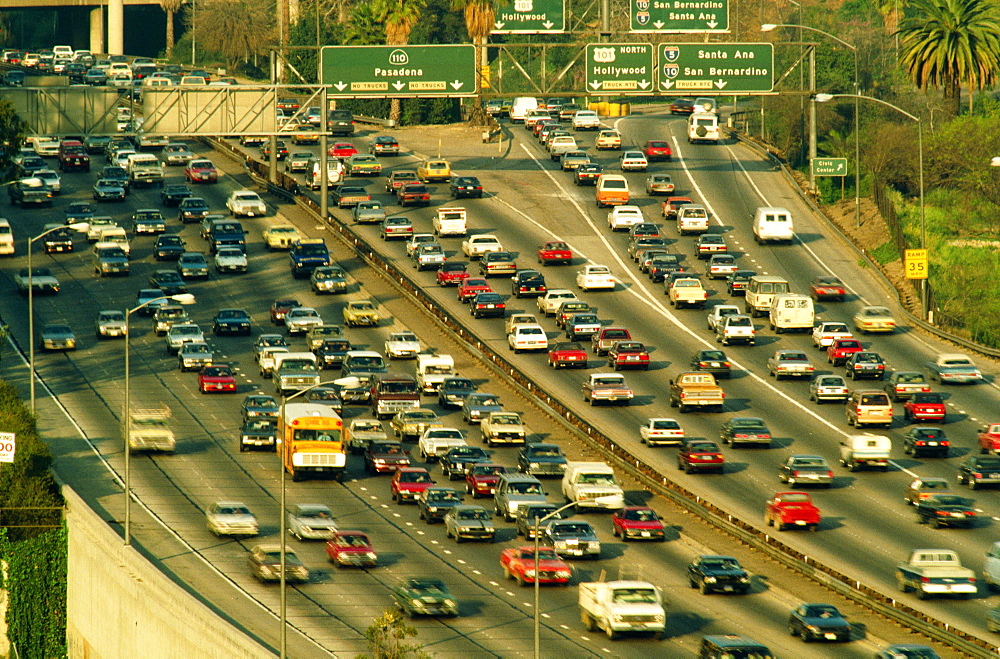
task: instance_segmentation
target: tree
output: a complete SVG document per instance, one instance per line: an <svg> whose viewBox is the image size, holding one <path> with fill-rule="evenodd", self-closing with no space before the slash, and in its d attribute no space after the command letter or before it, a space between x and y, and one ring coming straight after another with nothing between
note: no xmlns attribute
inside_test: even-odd
<svg viewBox="0 0 1000 659"><path fill-rule="evenodd" d="M365 637L368 641L370 652L370 659L428 659L430 655L420 650L420 646L403 643L406 638L417 636L417 630L411 626L405 623L402 613L393 609L389 609L380 617L375 619L365 632ZM364 655L365 659L369 657Z"/></svg>
<svg viewBox="0 0 1000 659"><path fill-rule="evenodd" d="M376 21L385 25L386 45L404 45L408 43L410 34L420 18L422 12L426 5L426 0L376 0L372 4L372 14ZM399 98L393 98L391 102L389 119L398 125L401 115L401 103Z"/></svg>
<svg viewBox="0 0 1000 659"><path fill-rule="evenodd" d="M158 0L160 6L166 14L166 54L168 58L171 54L175 44L174 21L175 14L181 7L183 0Z"/></svg>
<svg viewBox="0 0 1000 659"><path fill-rule="evenodd" d="M463 11L467 33L476 47L476 75L481 80L483 70L487 63L486 43L495 20L496 11L507 4L507 0L452 0L453 9ZM485 123L486 118L480 93L475 100L470 120L475 124Z"/></svg>
<svg viewBox="0 0 1000 659"><path fill-rule="evenodd" d="M1000 65L1000 21L994 4L989 0L913 0L910 6L913 13L902 21L898 33L901 43L901 63L921 89L942 87L947 104L955 115L959 113L962 84L968 84L970 99L974 91L993 85L997 78L997 70Z"/></svg>
<svg viewBox="0 0 1000 659"><path fill-rule="evenodd" d="M17 114L13 105L10 101L0 101L0 172L4 172L4 178L9 178L13 173L13 158L22 144L29 127L23 119Z"/></svg>
<svg viewBox="0 0 1000 659"><path fill-rule="evenodd" d="M189 27L195 31L199 49L216 52L224 58L229 67L234 68L240 63L249 62L266 53L277 40L273 0L199 0L195 9L197 18L192 11L185 17Z"/></svg>

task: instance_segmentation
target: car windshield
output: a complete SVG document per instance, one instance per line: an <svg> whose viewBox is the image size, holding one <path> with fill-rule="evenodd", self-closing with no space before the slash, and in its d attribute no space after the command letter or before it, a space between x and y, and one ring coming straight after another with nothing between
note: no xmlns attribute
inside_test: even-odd
<svg viewBox="0 0 1000 659"><path fill-rule="evenodd" d="M939 505L956 506L966 505L966 500L961 497L953 495L935 495L928 500L928 503L931 503Z"/></svg>
<svg viewBox="0 0 1000 659"><path fill-rule="evenodd" d="M716 570L730 570L739 569L739 564L735 559L727 558L711 558L707 559L703 559L701 563L702 568Z"/></svg>
<svg viewBox="0 0 1000 659"><path fill-rule="evenodd" d="M656 513L651 510L645 509L640 510L628 510L623 514L624 519L631 521L652 522L658 519Z"/></svg>
<svg viewBox="0 0 1000 659"><path fill-rule="evenodd" d="M503 474L507 470L503 467L498 465L482 465L473 467L471 473L475 476L480 476L499 475Z"/></svg>
<svg viewBox="0 0 1000 659"><path fill-rule="evenodd" d="M829 619L830 618L840 618L841 616L835 607L826 605L805 606L804 617Z"/></svg>
<svg viewBox="0 0 1000 659"><path fill-rule="evenodd" d="M453 490L441 491L440 490L436 491L433 490L427 493L427 500L437 501L461 501L461 497L458 492Z"/></svg>
<svg viewBox="0 0 1000 659"><path fill-rule="evenodd" d="M432 482L430 476L425 473L402 473L399 478L400 482L411 483L427 483Z"/></svg>
<svg viewBox="0 0 1000 659"><path fill-rule="evenodd" d="M556 447L533 447L525 453L530 457L560 457L560 450Z"/></svg>
<svg viewBox="0 0 1000 659"><path fill-rule="evenodd" d="M489 515L486 510L479 509L477 510L462 510L458 511L457 516L459 519L466 520L489 520Z"/></svg>
<svg viewBox="0 0 1000 659"><path fill-rule="evenodd" d="M455 391L456 390L463 390L470 391L474 389L474 385L471 380L447 380L443 385L446 389Z"/></svg>
<svg viewBox="0 0 1000 659"><path fill-rule="evenodd" d="M511 483L509 487L510 490L518 494L543 494L540 483Z"/></svg>
<svg viewBox="0 0 1000 659"><path fill-rule="evenodd" d="M934 393L915 393L912 398L912 402L918 404L940 404L943 402L940 394Z"/></svg>
<svg viewBox="0 0 1000 659"><path fill-rule="evenodd" d="M228 515L251 515L249 509L243 506L221 506L217 509L219 514Z"/></svg>
<svg viewBox="0 0 1000 659"><path fill-rule="evenodd" d="M613 602L626 604L631 603L656 603L658 600L657 595L655 590L648 588L615 588L613 595Z"/></svg>
<svg viewBox="0 0 1000 659"><path fill-rule="evenodd" d="M592 527L587 522L561 522L550 525L550 533L553 535L589 535L593 533Z"/></svg>
<svg viewBox="0 0 1000 659"><path fill-rule="evenodd" d="M615 480L613 474L589 473L590 474L585 473L580 475L577 480L577 483L591 485L615 485Z"/></svg>

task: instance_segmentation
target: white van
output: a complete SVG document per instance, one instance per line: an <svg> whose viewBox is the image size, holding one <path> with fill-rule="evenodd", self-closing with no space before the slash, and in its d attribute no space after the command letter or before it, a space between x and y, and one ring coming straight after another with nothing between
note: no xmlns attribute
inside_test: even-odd
<svg viewBox="0 0 1000 659"><path fill-rule="evenodd" d="M800 294L782 294L773 296L769 311L769 319L771 330L778 334L788 330L811 330L814 324L815 318L813 301L811 297Z"/></svg>
<svg viewBox="0 0 1000 659"><path fill-rule="evenodd" d="M8 220L4 218L0 218L0 255L13 255L15 251L13 232Z"/></svg>
<svg viewBox="0 0 1000 659"><path fill-rule="evenodd" d="M718 121L717 115L713 113L699 112L690 115L688 121L687 135L689 143L704 142L718 142L720 137Z"/></svg>
<svg viewBox="0 0 1000 659"><path fill-rule="evenodd" d="M523 122L528 111L538 109L538 99L534 97L515 97L510 110L510 120L515 123L519 122Z"/></svg>
<svg viewBox="0 0 1000 659"><path fill-rule="evenodd" d="M455 376L454 361L452 355L442 354L435 355L429 354L417 354L416 379L418 386L423 393L430 394L438 390L445 378Z"/></svg>
<svg viewBox="0 0 1000 659"><path fill-rule="evenodd" d="M769 313L772 299L776 295L786 294L790 292L789 282L781 277L766 275L753 275L747 285L745 296L745 303L746 313L752 317Z"/></svg>
<svg viewBox="0 0 1000 659"><path fill-rule="evenodd" d="M145 87L168 87L174 84L172 79L165 77L144 77L141 84Z"/></svg>
<svg viewBox="0 0 1000 659"><path fill-rule="evenodd" d="M708 215L707 211L703 206L694 204L686 204L681 206L676 215L677 223L677 228L679 235L696 234L704 233L708 231Z"/></svg>
<svg viewBox="0 0 1000 659"><path fill-rule="evenodd" d="M753 222L753 233L758 244L770 242L792 242L794 238L794 230L793 221L790 213L787 209L778 207L757 207Z"/></svg>

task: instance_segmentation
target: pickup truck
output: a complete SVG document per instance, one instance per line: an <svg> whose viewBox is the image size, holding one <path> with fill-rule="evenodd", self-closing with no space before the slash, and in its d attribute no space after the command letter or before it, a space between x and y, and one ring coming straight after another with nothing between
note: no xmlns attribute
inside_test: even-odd
<svg viewBox="0 0 1000 659"><path fill-rule="evenodd" d="M933 362L928 362L927 367L931 381L937 380L940 384L963 383L975 383L982 380L982 374L969 357L962 354L941 354Z"/></svg>
<svg viewBox="0 0 1000 659"><path fill-rule="evenodd" d="M992 423L981 428L978 433L978 442L981 454L993 453L994 454L1000 454L1000 423Z"/></svg>
<svg viewBox="0 0 1000 659"><path fill-rule="evenodd" d="M129 419L129 451L159 451L171 453L175 452L176 439L174 431L170 427L168 421L171 415L169 407L148 409L135 409L130 412Z"/></svg>
<svg viewBox="0 0 1000 659"><path fill-rule="evenodd" d="M459 207L446 207L444 208L439 208L432 221L433 233L438 236L467 236L467 212L465 208Z"/></svg>
<svg viewBox="0 0 1000 659"><path fill-rule="evenodd" d="M330 201L336 204L338 208L347 208L352 207L361 202L371 201L371 195L361 186L343 185L339 185L330 192Z"/></svg>
<svg viewBox="0 0 1000 659"><path fill-rule="evenodd" d="M974 571L963 567L956 552L945 549L917 549L912 551L908 559L896 566L896 582L901 593L916 591L918 598L923 599L938 595L957 595L964 598L971 597L977 593L976 577Z"/></svg>
<svg viewBox="0 0 1000 659"><path fill-rule="evenodd" d="M578 300L576 294L572 291L568 289L548 289L544 294L536 299L536 304L538 311L546 316L550 316L556 314L561 305L567 301L574 301Z"/></svg>
<svg viewBox="0 0 1000 659"><path fill-rule="evenodd" d="M488 413L480 422L481 433L484 442L490 447L496 444L526 444L526 431L520 413L514 412L501 411Z"/></svg>
<svg viewBox="0 0 1000 659"><path fill-rule="evenodd" d="M627 405L634 395L631 389L626 382L624 376L616 373L597 373L591 375L589 379L582 384L582 390L583 400L593 406L601 402L619 403Z"/></svg>
<svg viewBox="0 0 1000 659"><path fill-rule="evenodd" d="M134 186L145 185L158 185L162 183L164 179L163 169L158 157L153 154L145 153L137 153L128 156L126 163L129 184Z"/></svg>
<svg viewBox="0 0 1000 659"><path fill-rule="evenodd" d="M684 306L688 306L699 308L703 307L707 298L707 292L699 279L692 277L684 277L673 280L667 291L669 298L670 304L676 308Z"/></svg>
<svg viewBox="0 0 1000 659"><path fill-rule="evenodd" d="M601 329L591 336L591 343L593 352L598 355L606 355L615 344L620 341L627 341L632 339L630 332L626 329L617 327L607 327Z"/></svg>
<svg viewBox="0 0 1000 659"><path fill-rule="evenodd" d="M26 296L30 286L33 290L33 294L55 294L59 292L60 286L59 282L48 267L32 267L30 273L27 268L20 269L14 277L16 286L19 292Z"/></svg>
<svg viewBox="0 0 1000 659"><path fill-rule="evenodd" d="M766 501L765 521L768 526L774 526L779 532L787 528L804 528L812 531L816 531L821 521L821 515L819 510L812 502L810 495L805 492L778 492Z"/></svg>
<svg viewBox="0 0 1000 659"><path fill-rule="evenodd" d="M581 619L588 631L603 630L612 641L620 634L633 632L646 633L652 632L659 639L664 632L666 615L663 599L659 589L647 582L635 581L612 581L610 582L587 582L579 584L579 605L581 613Z"/></svg>
<svg viewBox="0 0 1000 659"><path fill-rule="evenodd" d="M725 394L711 373L695 371L681 373L669 381L669 402L671 407L678 407L680 412L686 412L690 407L707 408L713 408L721 411L724 405Z"/></svg>
<svg viewBox="0 0 1000 659"><path fill-rule="evenodd" d="M370 443L374 441L388 439L388 436L381 423L375 419L368 419L360 418L358 419L353 419L346 429L344 436L344 441L352 453L357 454L363 453Z"/></svg>

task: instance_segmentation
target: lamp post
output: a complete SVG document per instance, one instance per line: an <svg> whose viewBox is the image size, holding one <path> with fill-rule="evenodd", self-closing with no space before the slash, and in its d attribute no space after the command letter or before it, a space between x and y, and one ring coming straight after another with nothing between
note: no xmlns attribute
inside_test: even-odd
<svg viewBox="0 0 1000 659"><path fill-rule="evenodd" d="M125 312L124 389L124 399L122 415L122 421L124 428L124 443L125 459L124 474L126 499L125 504L124 535L124 546L131 546L131 501L130 442L131 436L130 413L130 338L131 334L129 324L131 314L156 302L164 300L171 300L186 305L195 304L195 296L188 293L182 294L166 295L151 299Z"/></svg>
<svg viewBox="0 0 1000 659"><path fill-rule="evenodd" d="M855 100L854 118L855 176L855 212L856 226L860 228L860 138L859 134L860 124L859 109L860 89L858 52L857 47L832 34L810 26L795 24L765 24L761 26L761 32L768 32L781 27L795 28L815 32L827 37L851 50L853 54L854 64L854 79L853 83ZM815 147L816 141L815 106L815 97L811 106L810 123L810 159L816 157ZM815 177L811 176L812 182L815 187ZM810 161L810 172L812 166Z"/></svg>
<svg viewBox="0 0 1000 659"><path fill-rule="evenodd" d="M35 366L35 338L33 304L34 290L32 256L34 242L50 234L67 228L74 231L83 231L87 229L89 224L85 222L81 222L49 229L29 239L27 244L28 298L29 333L29 395L31 411L33 415L36 409Z"/></svg>
<svg viewBox="0 0 1000 659"><path fill-rule="evenodd" d="M564 511L577 505L580 501L572 501L544 516L535 518L534 529L534 608L533 624L534 658L539 659L540 655L540 596L539 573L540 569L539 552L539 538L540 528L542 523L559 515ZM621 499L616 496L596 497L593 501L599 505L615 503Z"/></svg>
<svg viewBox="0 0 1000 659"><path fill-rule="evenodd" d="M857 94L816 94L814 98L815 102L827 102L836 98L854 98L856 105L858 100L868 100L885 106L895 110L910 119L916 122L918 130L919 202L920 212L920 249L926 249L924 186L924 166L922 132L922 119L893 104L878 98ZM927 282L925 278L922 282L922 295L923 319L927 318L928 309L927 288Z"/></svg>

